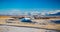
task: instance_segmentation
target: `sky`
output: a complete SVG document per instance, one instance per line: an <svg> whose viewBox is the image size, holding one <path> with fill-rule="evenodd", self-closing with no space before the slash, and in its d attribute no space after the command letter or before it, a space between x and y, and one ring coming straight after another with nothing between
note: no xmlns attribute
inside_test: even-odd
<svg viewBox="0 0 60 32"><path fill-rule="evenodd" d="M49 12L47 11L53 11L60 10L60 0L0 0L0 12L3 12L1 13L9 11L15 11L13 10L18 11L24 11L22 12L26 11L28 12L31 11L36 11L40 12L43 11L41 12L45 11Z"/></svg>

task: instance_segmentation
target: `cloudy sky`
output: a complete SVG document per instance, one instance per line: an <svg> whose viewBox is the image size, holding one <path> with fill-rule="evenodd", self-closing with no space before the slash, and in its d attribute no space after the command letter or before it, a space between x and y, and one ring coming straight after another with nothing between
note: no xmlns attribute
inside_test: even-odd
<svg viewBox="0 0 60 32"><path fill-rule="evenodd" d="M13 10L18 11L19 11L22 12L20 11L27 12L32 11L36 12L34 11L42 12L55 11L60 10L60 0L0 0L0 13L3 13L9 11L10 12L11 11L15 11Z"/></svg>

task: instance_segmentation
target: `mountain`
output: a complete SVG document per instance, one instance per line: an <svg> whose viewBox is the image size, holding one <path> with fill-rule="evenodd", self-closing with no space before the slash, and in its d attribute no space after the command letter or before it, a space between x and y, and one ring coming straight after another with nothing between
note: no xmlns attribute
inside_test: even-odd
<svg viewBox="0 0 60 32"><path fill-rule="evenodd" d="M60 16L60 12L58 12L54 14L49 14L46 16Z"/></svg>

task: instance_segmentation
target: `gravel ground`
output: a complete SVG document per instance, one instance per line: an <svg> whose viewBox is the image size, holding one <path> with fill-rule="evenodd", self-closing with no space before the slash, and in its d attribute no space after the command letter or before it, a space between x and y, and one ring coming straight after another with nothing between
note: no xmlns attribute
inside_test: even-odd
<svg viewBox="0 0 60 32"><path fill-rule="evenodd" d="M7 26L0 26L0 32L58 32L54 30L48 30L42 29L30 28L23 27L19 27Z"/></svg>

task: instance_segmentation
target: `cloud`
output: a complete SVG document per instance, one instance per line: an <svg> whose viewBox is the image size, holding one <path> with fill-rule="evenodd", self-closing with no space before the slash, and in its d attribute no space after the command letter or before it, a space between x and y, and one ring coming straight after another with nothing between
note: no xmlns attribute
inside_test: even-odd
<svg viewBox="0 0 60 32"><path fill-rule="evenodd" d="M1 14L4 15L27 15L28 13L28 11L27 11L23 9L24 10L16 9L11 9L9 10L5 10L0 13L1 16Z"/></svg>
<svg viewBox="0 0 60 32"><path fill-rule="evenodd" d="M10 11L8 11L10 15L20 15L20 10L14 9Z"/></svg>
<svg viewBox="0 0 60 32"><path fill-rule="evenodd" d="M41 12L41 15L46 15L46 12Z"/></svg>
<svg viewBox="0 0 60 32"><path fill-rule="evenodd" d="M20 10L16 9L12 9L10 10L5 10L1 12L0 13L0 14L5 15L20 15Z"/></svg>

